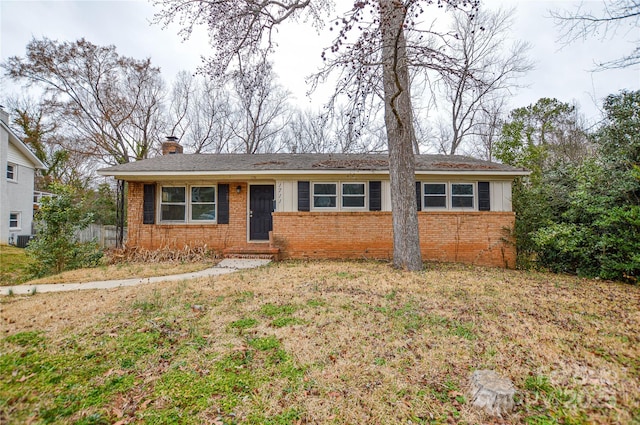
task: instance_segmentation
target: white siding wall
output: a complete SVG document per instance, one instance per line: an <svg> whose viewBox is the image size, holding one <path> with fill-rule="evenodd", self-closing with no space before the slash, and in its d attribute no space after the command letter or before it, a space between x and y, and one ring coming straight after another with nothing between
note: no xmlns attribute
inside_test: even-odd
<svg viewBox="0 0 640 425"><path fill-rule="evenodd" d="M33 215L33 196L35 171L30 160L26 157L9 141L8 134L5 130L1 128L0 150L4 152L0 156L0 163L2 167L0 178L0 244L7 244L11 235L17 236L31 234ZM20 214L20 229L9 229L9 216L12 211ZM16 165L16 181L9 181L6 177L7 163L12 163Z"/></svg>
<svg viewBox="0 0 640 425"><path fill-rule="evenodd" d="M8 244L9 210L8 206L9 200L6 187L9 183L6 178L6 174L8 147L8 134L4 128L0 126L0 207L0 244Z"/></svg>
<svg viewBox="0 0 640 425"><path fill-rule="evenodd" d="M276 192L276 212L292 212L297 211L297 204L298 200L297 193L297 181L280 180L276 182L275 190Z"/></svg>
<svg viewBox="0 0 640 425"><path fill-rule="evenodd" d="M497 211L508 212L512 211L512 200L511 198L512 194L511 190L512 190L510 181L494 181L490 183L490 205L492 211Z"/></svg>
<svg viewBox="0 0 640 425"><path fill-rule="evenodd" d="M297 193L297 180L278 180L275 187L276 193L276 212L296 212L298 200ZM508 212L512 211L511 188L511 181L490 181L490 201L491 211L502 212ZM382 200L382 211L391 211L391 204L390 181L382 179L378 176L360 179L362 181L377 180L381 180ZM314 179L313 177L305 176L299 180L310 181L329 181L326 177ZM454 182L458 180L447 178L436 180L439 182ZM341 177L334 177L332 181L340 181ZM478 181L487 181L480 177Z"/></svg>
<svg viewBox="0 0 640 425"><path fill-rule="evenodd" d="M18 182L7 182L8 207L7 218L7 227L8 229L9 212L19 212L21 225L19 230L9 230L9 233L15 233L17 235L31 234L33 217L33 199L34 177L34 169L18 165Z"/></svg>
<svg viewBox="0 0 640 425"><path fill-rule="evenodd" d="M7 161L21 166L33 169L33 165L31 161L10 142L8 145L8 150Z"/></svg>
<svg viewBox="0 0 640 425"><path fill-rule="evenodd" d="M381 210L384 211L391 211L391 196L390 181L388 180L383 180L381 186L381 193L382 201Z"/></svg>
<svg viewBox="0 0 640 425"><path fill-rule="evenodd" d="M276 212L294 212L298 211L297 180L293 181L287 180L278 180L275 187L276 195ZM390 183L387 179L381 181L382 199L382 211L391 211L391 206ZM306 177L299 180L308 181L327 181L326 177L315 179ZM369 178L360 179L359 181L381 180L380 177ZM343 177L337 177L330 181L342 181Z"/></svg>

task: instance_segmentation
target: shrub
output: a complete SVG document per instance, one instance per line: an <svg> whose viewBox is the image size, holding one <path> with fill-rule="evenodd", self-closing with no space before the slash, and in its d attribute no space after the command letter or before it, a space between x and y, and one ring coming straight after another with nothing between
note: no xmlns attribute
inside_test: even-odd
<svg viewBox="0 0 640 425"><path fill-rule="evenodd" d="M28 245L27 252L32 261L29 266L29 271L35 278L50 274L56 274L66 270L93 266L97 265L102 257L102 251L95 242L85 243L79 242L75 236L76 232L87 227L92 220L92 214L84 211L82 202L74 189L68 186L54 184L52 188L56 196L43 199L40 207L35 215L38 231L34 240Z"/></svg>

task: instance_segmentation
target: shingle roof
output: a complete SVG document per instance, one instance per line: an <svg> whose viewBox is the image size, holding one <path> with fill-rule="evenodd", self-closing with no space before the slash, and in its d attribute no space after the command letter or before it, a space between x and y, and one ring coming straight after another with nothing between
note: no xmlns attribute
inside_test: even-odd
<svg viewBox="0 0 640 425"><path fill-rule="evenodd" d="M387 171L389 156L382 154L171 154L105 168L99 170L100 175L133 175L141 173L148 175L156 172L160 174L170 173L225 172L266 172L271 171L275 174L284 171L312 172L321 170L330 171ZM416 155L416 172L451 172L456 170L468 172L493 172L512 173L517 175L528 174L524 169L463 156L427 155Z"/></svg>

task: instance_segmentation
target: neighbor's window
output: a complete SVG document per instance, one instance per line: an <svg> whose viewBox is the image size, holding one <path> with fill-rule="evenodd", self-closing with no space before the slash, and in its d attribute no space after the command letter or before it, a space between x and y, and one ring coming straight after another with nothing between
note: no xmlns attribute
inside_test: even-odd
<svg viewBox="0 0 640 425"><path fill-rule="evenodd" d="M185 197L186 187L162 187L161 191L161 221L175 221L184 222L186 217L186 195Z"/></svg>
<svg viewBox="0 0 640 425"><path fill-rule="evenodd" d="M191 220L198 221L212 221L216 219L215 192L215 187L211 186L191 186Z"/></svg>
<svg viewBox="0 0 640 425"><path fill-rule="evenodd" d="M337 183L313 183L313 208L337 208Z"/></svg>
<svg viewBox="0 0 640 425"><path fill-rule="evenodd" d="M447 208L447 204L446 183L423 183L424 199L424 207L428 209L429 208Z"/></svg>
<svg viewBox="0 0 640 425"><path fill-rule="evenodd" d="M17 180L17 167L15 164L9 163L7 165L7 169L6 178L13 181Z"/></svg>
<svg viewBox="0 0 640 425"><path fill-rule="evenodd" d="M342 208L365 208L365 183L342 183Z"/></svg>
<svg viewBox="0 0 640 425"><path fill-rule="evenodd" d="M452 208L474 208L474 185L471 183L451 183L451 204Z"/></svg>
<svg viewBox="0 0 640 425"><path fill-rule="evenodd" d="M20 213L16 212L11 212L9 216L9 228L12 229L19 229L20 227Z"/></svg>

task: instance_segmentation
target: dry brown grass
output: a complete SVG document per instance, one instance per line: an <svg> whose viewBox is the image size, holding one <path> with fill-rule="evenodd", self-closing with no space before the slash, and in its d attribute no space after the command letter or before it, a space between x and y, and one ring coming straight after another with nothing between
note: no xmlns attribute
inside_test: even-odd
<svg viewBox="0 0 640 425"><path fill-rule="evenodd" d="M93 268L86 268L67 271L59 274L32 280L23 283L24 285L41 284L74 283L134 278L143 278L175 274L179 274L202 270L213 266L215 262L207 262L183 263L176 262L142 263L123 263L101 266Z"/></svg>
<svg viewBox="0 0 640 425"><path fill-rule="evenodd" d="M48 276L23 282L27 284L82 283L86 282L135 278L143 278L186 273L202 270L213 266L218 262L217 255L213 252L201 247L195 248L186 247L180 250L172 250L166 249L153 251L141 249L111 250L107 251L103 260L104 264L98 267L70 270L56 275Z"/></svg>
<svg viewBox="0 0 640 425"><path fill-rule="evenodd" d="M75 334L74 339L106 334L140 319L140 305L150 303L158 308L152 314L202 336L204 348L180 356L182 367L208 377L211 359L251 351L246 345L257 338L275 336L283 349L305 371L301 383L291 389L291 380L276 378L258 387L232 411L238 423L251 423L251 414L257 410L270 418L294 407L299 414L298 420L283 423L318 424L497 423L632 423L640 421L640 287L547 274L435 264L421 274L396 271L386 264L369 262L286 262L220 277L104 291L51 294L2 298L0 306L4 336L32 330L42 331L53 344ZM505 420L492 419L472 410L463 397L470 372L488 367L511 379L519 390L518 410ZM170 395L159 395L156 385L176 359L146 360L144 385L134 391L147 391L147 408L160 412L172 403ZM195 423L216 423L230 419L218 410L220 397L212 397L207 408L193 411ZM274 317L265 312L265 306L290 306L291 324L277 327ZM145 422L145 409L138 409L122 423ZM231 323L253 317L257 325L233 330ZM116 396L103 412L118 411ZM198 311L184 308L198 304Z"/></svg>

